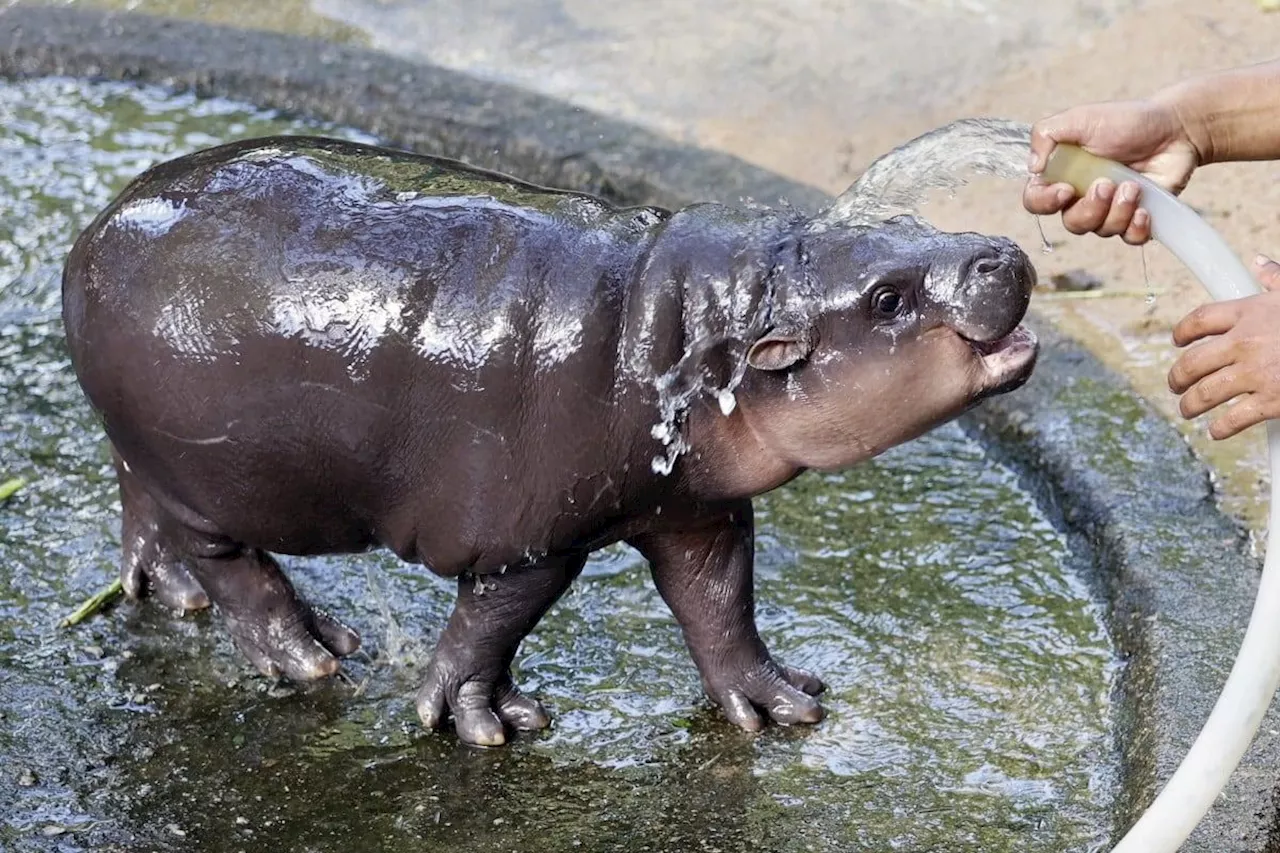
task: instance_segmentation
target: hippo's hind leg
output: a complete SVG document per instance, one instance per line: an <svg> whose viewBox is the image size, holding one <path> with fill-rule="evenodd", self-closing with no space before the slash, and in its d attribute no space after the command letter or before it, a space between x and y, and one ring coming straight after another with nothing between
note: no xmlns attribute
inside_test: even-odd
<svg viewBox="0 0 1280 853"><path fill-rule="evenodd" d="M825 689L821 681L810 673L774 662L758 633L754 613L753 578L753 517L750 502L745 502L727 516L719 516L705 527L690 532L645 534L631 542L650 563L656 586L678 621L707 692L734 724L754 732L764 727L759 711L781 724L816 723L823 718L823 709L815 697Z"/></svg>
<svg viewBox="0 0 1280 853"><path fill-rule="evenodd" d="M190 529L155 500L113 446L112 455L119 482L122 510L122 558L120 576L126 594L136 599L149 593L168 606L186 611L217 605L238 648L265 675L303 681L331 675L339 668L337 657L353 653L359 646L358 634L337 620L303 601L271 555Z"/></svg>
<svg viewBox="0 0 1280 853"><path fill-rule="evenodd" d="M113 446L112 456L117 475L122 510L120 579L125 593L136 601L149 594L166 606L184 612L202 609L210 605L209 599L197 580L187 569L172 543L171 535L173 523L146 490Z"/></svg>
<svg viewBox="0 0 1280 853"><path fill-rule="evenodd" d="M520 694L508 671L520 643L580 573L586 560L582 555L546 558L533 563L514 567L500 574L460 576L456 606L441 636L424 682L417 696L417 710L425 726L438 728L451 710L459 739L475 745L496 746L506 743L504 723L517 730L536 730L550 725L550 717L538 701Z"/></svg>
<svg viewBox="0 0 1280 853"><path fill-rule="evenodd" d="M360 645L358 634L335 618L302 600L273 557L263 550L224 545L216 549L216 556L206 554L191 558L192 571L223 617L236 645L258 670L269 677L285 677L295 681L315 680L336 673L340 666L338 658L353 653Z"/></svg>

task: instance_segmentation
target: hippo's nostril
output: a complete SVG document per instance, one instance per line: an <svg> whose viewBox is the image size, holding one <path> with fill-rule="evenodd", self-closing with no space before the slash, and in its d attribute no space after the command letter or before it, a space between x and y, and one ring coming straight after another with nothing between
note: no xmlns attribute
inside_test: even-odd
<svg viewBox="0 0 1280 853"><path fill-rule="evenodd" d="M971 269L971 274L984 275L989 275L997 272L1004 267L1004 263L1002 259L996 258L984 258L975 262Z"/></svg>

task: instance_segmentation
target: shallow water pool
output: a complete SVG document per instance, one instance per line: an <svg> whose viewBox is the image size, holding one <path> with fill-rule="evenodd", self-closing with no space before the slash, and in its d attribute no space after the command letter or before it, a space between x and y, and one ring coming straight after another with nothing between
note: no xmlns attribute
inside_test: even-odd
<svg viewBox="0 0 1280 853"><path fill-rule="evenodd" d="M0 85L0 348L0 477L23 476L30 484L0 508L0 803L0 847L5 849L599 851L1085 851L1106 837L1117 766L1109 719L1116 657L1083 574L1087 566L1011 472L953 424L843 476L809 475L760 501L757 582L761 629L778 657L826 678L828 718L818 727L743 735L706 704L677 629L635 553L620 547L601 553L520 650L517 676L557 716L553 730L492 751L463 747L450 734L421 731L410 701L419 673L452 603L453 585L385 556L284 561L302 591L347 617L366 638L342 679L300 691L251 673L209 614L179 619L151 605L121 604L74 630L57 630L56 621L112 578L118 553L117 502L106 449L69 369L58 314L60 261L78 230L135 174L161 158L238 137L314 130L361 138L351 131L293 122L239 105L117 85L38 80Z"/></svg>

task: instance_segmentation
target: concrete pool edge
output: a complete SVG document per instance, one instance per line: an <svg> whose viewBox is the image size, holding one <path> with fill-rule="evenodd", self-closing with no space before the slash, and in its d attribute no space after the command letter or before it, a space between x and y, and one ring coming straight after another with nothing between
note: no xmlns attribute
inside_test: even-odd
<svg viewBox="0 0 1280 853"><path fill-rule="evenodd" d="M439 152L490 169L517 161L536 171L548 183L581 188L614 200L642 197L660 205L677 205L689 193L709 200L735 202L752 193L761 204L776 204L781 195L800 208L817 208L826 196L727 155L708 153L689 159L681 147L626 123L588 113L564 103L441 68L396 59L376 51L317 40L132 13L20 4L1 10L6 74L56 74L153 83L204 94L234 97L266 107L356 127L406 147Z"/></svg>
<svg viewBox="0 0 1280 853"><path fill-rule="evenodd" d="M966 419L972 428L986 435L994 454L1015 463L1047 504L1093 553L1103 591L1112 605L1111 629L1128 662L1117 714L1127 774L1121 812L1141 809L1183 756L1212 707L1245 626L1258 575L1242 528L1217 510L1207 471L1173 427L1087 352L1039 322L1045 348L1036 378L1017 394L985 403ZM0 72L10 76L54 74L145 82L231 98L358 127L409 148L443 153L547 183L593 191L620 201L679 205L699 198L736 203L745 195L768 205L783 197L800 208L815 209L827 196L726 155L696 149L537 95L363 49L286 36L131 14L21 5L0 11ZM1272 850L1274 769L1280 756L1279 720L1273 711L1240 771L1187 850Z"/></svg>

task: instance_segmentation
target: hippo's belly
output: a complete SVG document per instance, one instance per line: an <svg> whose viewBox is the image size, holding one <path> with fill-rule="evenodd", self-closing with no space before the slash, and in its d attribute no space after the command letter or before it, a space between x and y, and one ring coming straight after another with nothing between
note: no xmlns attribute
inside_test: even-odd
<svg viewBox="0 0 1280 853"><path fill-rule="evenodd" d="M526 553L556 550L591 533L604 511L618 507L624 480L605 474L614 467L606 390L576 381L586 375L580 364L564 363L565 375L540 374L538 388L573 387L573 400L533 392L519 372L496 365L464 374L447 365L425 362L402 344L387 343L369 355L364 378L355 378L344 353L314 348L291 337L242 341L235 354L197 362L143 357L120 371L109 389L94 387L108 436L141 479L195 529L280 554L350 553L381 545L445 573L482 564L507 565Z"/></svg>

